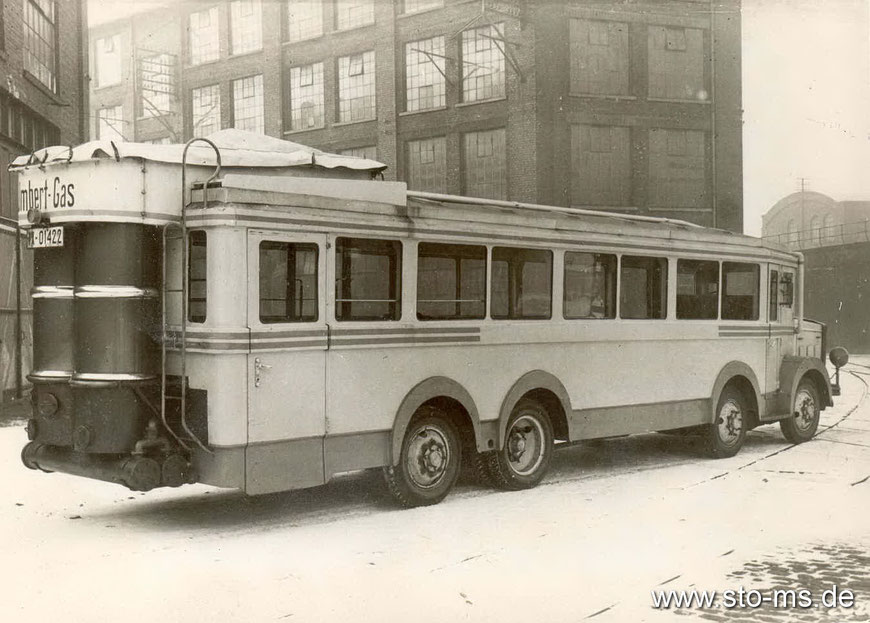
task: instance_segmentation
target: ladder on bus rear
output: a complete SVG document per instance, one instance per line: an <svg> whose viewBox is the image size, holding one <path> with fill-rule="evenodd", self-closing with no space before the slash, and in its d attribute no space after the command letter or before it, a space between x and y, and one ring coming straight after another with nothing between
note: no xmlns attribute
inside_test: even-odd
<svg viewBox="0 0 870 623"><path fill-rule="evenodd" d="M202 185L202 208L208 208L208 186L219 176L221 169L221 155L216 145L210 140L203 138L194 138L185 143L182 158L181 195L181 209L179 221L167 223L162 229L162 271L161 400L160 413L163 426L185 450L190 451L193 443L209 454L213 452L190 428L187 422L187 390L186 371L189 274L188 266L189 258L189 242L186 221L187 189L187 155L189 147L196 142L204 142L212 148L216 155L216 164L214 172ZM168 278L168 243L172 240L180 240L181 268L180 278L181 288L170 288ZM170 394L167 370L167 352L171 343L177 347L180 363L179 383L172 385L173 392ZM174 333L170 332L168 314L168 294L180 294L181 306L180 331ZM178 423L170 423L167 413L167 401L177 402L179 413ZM174 426L180 426L181 430L177 431ZM172 230L178 234L172 235Z"/></svg>

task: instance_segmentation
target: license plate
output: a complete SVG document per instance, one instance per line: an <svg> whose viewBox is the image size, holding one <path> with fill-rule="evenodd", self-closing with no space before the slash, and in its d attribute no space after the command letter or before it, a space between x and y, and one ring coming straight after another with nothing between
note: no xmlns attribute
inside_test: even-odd
<svg viewBox="0 0 870 623"><path fill-rule="evenodd" d="M64 230L63 226L54 226L52 227L34 228L28 231L28 248L38 248L63 247L64 241Z"/></svg>

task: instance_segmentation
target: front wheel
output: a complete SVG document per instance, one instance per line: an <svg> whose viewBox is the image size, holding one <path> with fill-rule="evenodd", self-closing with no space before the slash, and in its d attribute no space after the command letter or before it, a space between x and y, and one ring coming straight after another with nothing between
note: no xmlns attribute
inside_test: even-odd
<svg viewBox="0 0 870 623"><path fill-rule="evenodd" d="M459 436L456 429L440 410L432 407L423 407L416 414L406 432L398 465L384 467L384 474L390 493L402 506L412 507L436 504L446 496L455 483L460 472L461 450Z"/></svg>
<svg viewBox="0 0 870 623"><path fill-rule="evenodd" d="M714 422L707 426L706 436L708 451L713 458L726 458L736 456L745 441L748 415L747 402L743 393L733 386L728 386L722 392L718 400Z"/></svg>
<svg viewBox="0 0 870 623"><path fill-rule="evenodd" d="M797 444L810 440L816 432L820 421L820 405L818 391L815 385L811 380L804 378L800 382L795 393L795 397L791 415L787 418L780 421L780 426L784 436L790 443Z"/></svg>
<svg viewBox="0 0 870 623"><path fill-rule="evenodd" d="M503 489L516 490L531 488L539 484L548 470L553 451L553 435L551 422L545 409L533 400L521 400L514 409L508 421L504 446L501 450L486 454L488 471L493 484Z"/></svg>

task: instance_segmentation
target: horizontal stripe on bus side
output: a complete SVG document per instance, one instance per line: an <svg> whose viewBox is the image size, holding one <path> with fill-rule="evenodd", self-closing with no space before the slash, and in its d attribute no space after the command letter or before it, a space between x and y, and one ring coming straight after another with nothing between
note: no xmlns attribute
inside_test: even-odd
<svg viewBox="0 0 870 623"><path fill-rule="evenodd" d="M343 329L337 328L330 331L330 336L361 335L377 335L400 334L420 334L473 333L480 333L481 327L407 327L405 328L365 328Z"/></svg>
<svg viewBox="0 0 870 623"><path fill-rule="evenodd" d="M404 345L427 344L480 342L480 336L474 335L475 336L444 336L396 337L379 338L375 337L369 338L339 338L334 340L330 339L330 347L353 346L361 346Z"/></svg>

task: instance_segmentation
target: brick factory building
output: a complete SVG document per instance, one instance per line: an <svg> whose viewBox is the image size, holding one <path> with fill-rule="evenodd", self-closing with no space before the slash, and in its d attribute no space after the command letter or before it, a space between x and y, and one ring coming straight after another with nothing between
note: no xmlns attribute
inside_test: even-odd
<svg viewBox="0 0 870 623"><path fill-rule="evenodd" d="M9 163L19 155L29 153L48 145L81 143L87 139L88 89L87 82L87 20L84 0L20 0L4 3L0 9L0 401L20 394L24 371L29 369L32 308L30 297L32 254L17 243L16 226L18 200L16 180L7 170ZM16 312L20 295L23 313L19 316Z"/></svg>
<svg viewBox="0 0 870 623"><path fill-rule="evenodd" d="M388 165L387 178L405 180L413 189L674 217L737 231L742 230L741 26L739 0L630 2L431 0L325 0L293 1L227 0L183 3L91 28L92 134L141 141L178 141L230 126L254 130L326 150L374 157Z"/></svg>

